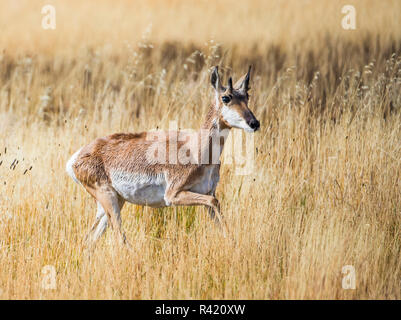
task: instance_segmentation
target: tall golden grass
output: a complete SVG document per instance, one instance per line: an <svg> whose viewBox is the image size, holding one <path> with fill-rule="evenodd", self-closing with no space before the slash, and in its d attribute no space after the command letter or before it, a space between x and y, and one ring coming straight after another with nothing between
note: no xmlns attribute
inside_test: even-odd
<svg viewBox="0 0 401 320"><path fill-rule="evenodd" d="M96 1L49 1L57 10L57 29L52 31L41 29L41 8L46 2L31 1L2 1L0 5L0 129L0 299L7 299L88 299L241 299L354 299L401 299L401 194L400 190L401 128L401 5L399 1L218 1ZM224 238L208 217L205 209L198 207L171 208L160 210L128 205L123 208L123 225L134 251L128 252L114 243L111 231L106 232L89 260L82 240L95 216L95 202L64 173L65 163L73 152L96 137L115 132L135 132L168 126L170 120L177 120L181 127L198 128L212 100L209 71L214 64L220 65L224 75L240 76L250 64L254 65L250 106L263 126L255 136L254 173L237 177L231 165L222 165L222 177L217 192L233 239ZM341 28L341 9L344 4L354 4L357 11L357 29L349 32ZM342 267L351 264L356 271L356 290L342 289ZM47 290L42 285L45 265L55 266L57 288Z"/></svg>

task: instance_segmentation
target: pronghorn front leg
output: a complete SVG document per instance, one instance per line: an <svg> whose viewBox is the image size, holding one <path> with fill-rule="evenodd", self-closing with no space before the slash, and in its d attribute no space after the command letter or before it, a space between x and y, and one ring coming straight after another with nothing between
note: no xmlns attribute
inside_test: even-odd
<svg viewBox="0 0 401 320"><path fill-rule="evenodd" d="M218 222L220 221L216 218L216 214L213 208L212 207L208 207L208 209L207 207L208 213L212 220L213 218L213 220ZM215 192L213 192L209 194L213 196L213 197L217 197L215 196Z"/></svg>
<svg viewBox="0 0 401 320"><path fill-rule="evenodd" d="M167 200L173 205L187 206L198 205L202 205L206 206L211 209L216 214L217 220L223 228L224 235L226 236L227 232L228 232L226 224L221 215L220 206L219 202L216 197L210 195L206 195L192 192L188 191L179 191L171 190L166 192L166 196Z"/></svg>

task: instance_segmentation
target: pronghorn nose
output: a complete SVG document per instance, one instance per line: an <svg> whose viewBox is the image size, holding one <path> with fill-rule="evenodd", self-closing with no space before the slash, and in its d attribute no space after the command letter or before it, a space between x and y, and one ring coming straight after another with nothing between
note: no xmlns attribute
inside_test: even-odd
<svg viewBox="0 0 401 320"><path fill-rule="evenodd" d="M259 121L255 119L251 119L249 123L249 125L255 132L258 128L259 130L260 124L260 122Z"/></svg>

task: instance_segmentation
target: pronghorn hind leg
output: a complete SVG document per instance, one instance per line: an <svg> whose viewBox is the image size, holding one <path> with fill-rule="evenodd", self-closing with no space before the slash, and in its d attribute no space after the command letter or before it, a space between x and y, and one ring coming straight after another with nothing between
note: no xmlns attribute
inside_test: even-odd
<svg viewBox="0 0 401 320"><path fill-rule="evenodd" d="M118 238L120 242L124 244L129 246L122 228L121 214L120 214L124 201L118 195L112 187L107 186L102 188L97 192L98 194L97 198L100 203L105 210L113 231Z"/></svg>
<svg viewBox="0 0 401 320"><path fill-rule="evenodd" d="M101 205L98 200L97 203L97 211L95 220L89 232L85 238L85 242L90 245L94 244L97 240L97 239L101 237L106 230L108 222L108 218L106 213Z"/></svg>
<svg viewBox="0 0 401 320"><path fill-rule="evenodd" d="M94 223L95 228L94 235L94 241L96 241L104 231L107 226L108 220L115 234L119 239L122 243L129 246L124 233L122 229L121 221L121 217L120 213L125 201L121 198L111 186L107 185L103 185L95 188L86 187L89 193L93 195L99 203L105 214L101 218L98 223L97 227L95 226L97 222Z"/></svg>

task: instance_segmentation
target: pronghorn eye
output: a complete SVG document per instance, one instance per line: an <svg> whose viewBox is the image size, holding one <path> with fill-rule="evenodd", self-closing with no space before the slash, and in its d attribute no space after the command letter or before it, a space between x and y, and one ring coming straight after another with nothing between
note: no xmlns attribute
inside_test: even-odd
<svg viewBox="0 0 401 320"><path fill-rule="evenodd" d="M222 101L227 104L228 103L231 101L231 97L227 95L222 97Z"/></svg>

